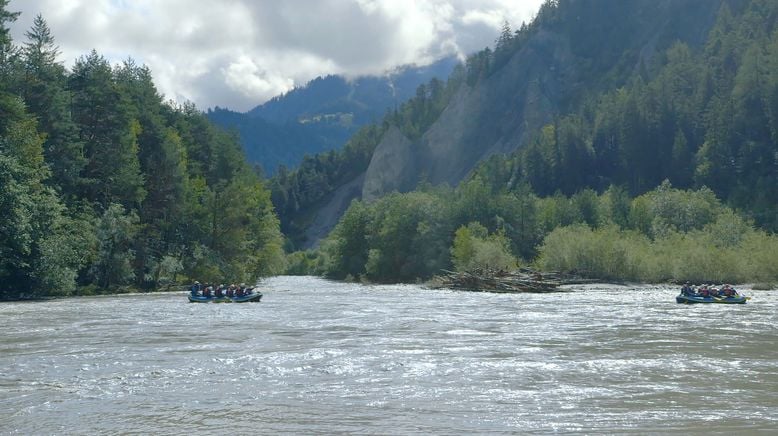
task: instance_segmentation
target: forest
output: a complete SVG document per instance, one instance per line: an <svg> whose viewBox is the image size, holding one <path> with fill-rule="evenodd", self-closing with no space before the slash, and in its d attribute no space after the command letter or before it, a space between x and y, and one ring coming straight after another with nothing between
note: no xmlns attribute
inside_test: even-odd
<svg viewBox="0 0 778 436"><path fill-rule="evenodd" d="M320 274L337 279L383 282L413 282L430 278L444 269L467 271L483 268L512 270L520 266L531 266L544 271L560 271L607 281L674 282L686 280L722 283L775 283L778 277L778 236L756 227L753 223L722 203L710 189L684 190L674 188L667 180L653 190L634 198L622 187L612 186L600 194L589 188L568 197L560 193L547 197L537 197L525 183L513 191L495 189L478 176L454 188L428 186L421 190L403 194L395 193L369 204L355 200L330 236L314 251L298 252L290 257L290 272Z"/></svg>
<svg viewBox="0 0 778 436"><path fill-rule="evenodd" d="M165 102L154 86L150 70L130 59L113 66L95 50L79 58L69 70L57 61L58 48L43 17L37 16L24 41L12 41L7 25L18 17L0 0L0 299L163 289L191 280L247 282L272 274L315 274L337 279L382 282L413 282L429 278L443 269L508 268L524 265L605 280L777 283L778 275L778 3L767 0L722 0L709 30L698 44L667 40L652 57L637 56L627 27L597 26L618 42L609 53L597 52L596 35L582 31L576 18L598 14L581 1L547 0L533 21L513 31L506 22L494 45L468 57L446 80L434 79L418 87L414 97L355 133L341 149L306 157L297 169L279 168L270 181L248 163L235 135L216 128L195 105ZM560 102L557 113L518 150L484 159L458 186L434 185L421 178L414 192L395 192L371 202L355 200L326 239L314 250L300 251L304 230L334 191L365 172L384 133L395 126L410 141L422 137L460 90L490 79L542 31L573 35L574 63L584 81ZM607 2L609 19L651 2ZM661 21L662 8L640 10Z"/></svg>
<svg viewBox="0 0 778 436"><path fill-rule="evenodd" d="M684 280L731 282L778 281L778 145L778 4L770 0L723 1L710 32L699 47L675 41L647 63L641 61L634 69L609 69L609 75L599 74L595 61L580 65L593 80L588 89L566 102L562 113L535 134L527 146L510 155L496 155L480 164L470 177L455 188L422 185L414 192L392 194L371 204L356 200L318 251L295 253L290 264L295 272L312 271L333 277L387 281L412 281L428 278L442 268L505 267L531 263L543 269L575 272L597 279L653 281ZM569 27L584 2L547 1L534 21L514 32L506 25L495 46L470 56L445 84L434 87L445 90L480 81L497 71L539 29ZM278 202L283 227L291 209L313 207L326 192L297 189L312 177L323 176L325 181L336 180L339 173L326 164L347 159L344 153L311 159L295 173L273 181L274 198L292 199ZM416 97L385 118L382 129L395 124L412 136L444 106L452 92L430 93L430 87L421 87ZM586 50L588 37L582 35L576 43ZM361 167L362 160L338 167ZM368 151L378 141L360 147Z"/></svg>
<svg viewBox="0 0 778 436"><path fill-rule="evenodd" d="M94 50L78 59L70 71L57 61L58 47L43 16L37 16L24 41L13 41L7 26L19 16L8 9L8 0L0 0L0 299L7 299L160 289L190 280L246 282L284 271L283 239L271 200L270 191L246 160L235 137L214 127L194 105L165 102L155 88L149 69L129 59L114 66Z"/></svg>

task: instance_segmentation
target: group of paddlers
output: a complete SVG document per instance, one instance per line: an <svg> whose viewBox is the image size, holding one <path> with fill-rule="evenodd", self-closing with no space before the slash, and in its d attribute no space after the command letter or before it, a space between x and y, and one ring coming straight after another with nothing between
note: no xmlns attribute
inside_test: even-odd
<svg viewBox="0 0 778 436"><path fill-rule="evenodd" d="M723 285L721 289L714 288L704 284L696 288L692 287L687 281L681 289L681 294L685 296L706 297L733 297L739 295L737 291L728 284Z"/></svg>
<svg viewBox="0 0 778 436"><path fill-rule="evenodd" d="M232 284L227 286L223 284L216 285L206 284L204 285L199 283L199 281L195 281L193 285L189 289L192 296L196 297L200 296L209 298L212 297L217 298L230 297L241 297L253 294L253 288L247 287L245 283L241 283L240 285Z"/></svg>

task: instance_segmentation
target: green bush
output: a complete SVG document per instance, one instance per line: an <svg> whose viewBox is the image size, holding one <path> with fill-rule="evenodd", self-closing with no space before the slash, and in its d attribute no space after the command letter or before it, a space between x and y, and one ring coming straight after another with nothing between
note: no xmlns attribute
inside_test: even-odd
<svg viewBox="0 0 778 436"><path fill-rule="evenodd" d="M700 283L726 283L769 282L778 280L778 237L743 226L742 221L735 220L735 227L728 227L720 222L689 232L670 231L660 238L652 240L637 232L621 230L613 226L595 230L580 224L556 229L547 236L542 244L537 262L541 269L578 273L593 278L609 280L635 280L649 282L660 282L688 280ZM721 227L739 230L722 234ZM729 214L722 214L723 219L728 220L732 218Z"/></svg>
<svg viewBox="0 0 778 436"><path fill-rule="evenodd" d="M508 240L503 233L488 235L487 229L479 223L475 222L459 228L455 233L454 241L451 249L452 261L457 271L470 271L480 268L511 270L517 266L517 260L510 252Z"/></svg>

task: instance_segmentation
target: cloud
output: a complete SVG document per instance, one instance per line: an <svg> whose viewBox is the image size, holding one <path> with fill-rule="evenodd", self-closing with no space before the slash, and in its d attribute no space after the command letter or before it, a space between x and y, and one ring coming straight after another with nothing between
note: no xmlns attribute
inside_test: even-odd
<svg viewBox="0 0 778 436"><path fill-rule="evenodd" d="M23 11L19 21L11 27L16 43L21 43L35 16L40 12L48 23L62 52L61 60L68 66L93 48L115 63L130 57L151 67L156 86L168 99L193 101L201 108L220 106L243 111L323 74L341 74L351 77L364 74L379 74L400 65L414 63L423 65L447 55L463 55L493 44L504 20L516 27L533 16L542 0L261 0L11 0L8 10Z"/></svg>

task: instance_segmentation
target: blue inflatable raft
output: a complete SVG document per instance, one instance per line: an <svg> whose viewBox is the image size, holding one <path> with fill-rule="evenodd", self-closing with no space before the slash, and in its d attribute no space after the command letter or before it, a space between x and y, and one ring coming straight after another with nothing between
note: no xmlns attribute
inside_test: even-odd
<svg viewBox="0 0 778 436"><path fill-rule="evenodd" d="M744 295L726 296L712 296L690 295L685 295L681 294L676 297L677 304L678 303L688 304L703 303L738 304L745 304L750 297L742 296Z"/></svg>

